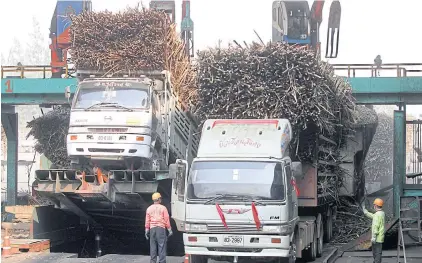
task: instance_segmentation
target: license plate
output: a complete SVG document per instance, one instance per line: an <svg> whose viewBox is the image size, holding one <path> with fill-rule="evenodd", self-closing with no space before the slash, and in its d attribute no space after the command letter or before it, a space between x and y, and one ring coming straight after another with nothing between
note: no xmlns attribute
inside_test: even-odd
<svg viewBox="0 0 422 263"><path fill-rule="evenodd" d="M244 241L243 236L224 236L224 238L223 242L224 246L243 246Z"/></svg>
<svg viewBox="0 0 422 263"><path fill-rule="evenodd" d="M112 140L112 136L98 136L98 140L101 141L111 141Z"/></svg>

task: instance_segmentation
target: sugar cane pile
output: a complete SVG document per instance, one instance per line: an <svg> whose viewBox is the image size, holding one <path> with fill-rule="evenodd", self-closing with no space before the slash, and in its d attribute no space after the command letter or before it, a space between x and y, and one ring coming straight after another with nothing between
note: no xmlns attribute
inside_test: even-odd
<svg viewBox="0 0 422 263"><path fill-rule="evenodd" d="M342 199L339 208L337 212L336 220L334 222L333 230L334 234L331 243L338 244L345 244L360 237L364 233L371 229L371 220L363 214L362 208L358 205L351 201L346 199Z"/></svg>
<svg viewBox="0 0 422 263"><path fill-rule="evenodd" d="M68 131L69 125L70 111L69 107L61 106L57 106L52 110L37 118L28 122L27 127L31 129L27 136L27 137L32 136L36 139L35 149L38 153L42 154L59 168L65 168L69 167L70 161L67 155L66 142L66 138Z"/></svg>
<svg viewBox="0 0 422 263"><path fill-rule="evenodd" d="M127 8L124 12L114 13L108 11L100 12L87 12L72 17L71 34L72 45L70 52L72 61L77 69L97 69L108 75L123 72L127 74L148 70L169 70L171 74L171 79L174 89L182 101L190 94L186 94L195 84L195 75L188 58L184 52L184 45L175 29L175 25L170 22L167 15L163 12L150 9L135 7L137 8Z"/></svg>
<svg viewBox="0 0 422 263"><path fill-rule="evenodd" d="M346 134L354 120L353 114L355 106L350 87L342 78L334 76L332 67L318 59L314 52L303 48L286 44L276 43L262 44L255 43L244 47L237 45L225 49L213 48L198 53L198 89L196 97L196 113L203 118L289 118L296 136L292 148L301 160L309 159L314 149L307 147L313 144L317 131L339 142L343 134Z"/></svg>
<svg viewBox="0 0 422 263"><path fill-rule="evenodd" d="M372 223L372 219L365 216L362 207L353 200L344 197L339 200L337 215L333 225L333 238L330 242L335 245L346 244L360 237L364 234L371 230ZM384 210L386 216L385 220L386 226L395 220L395 218L392 213L392 191L390 194L382 196L384 203L383 212ZM392 227L386 234L386 239L395 233L396 233L397 229ZM375 212L370 205L371 203L366 200L366 206L369 212L373 213Z"/></svg>

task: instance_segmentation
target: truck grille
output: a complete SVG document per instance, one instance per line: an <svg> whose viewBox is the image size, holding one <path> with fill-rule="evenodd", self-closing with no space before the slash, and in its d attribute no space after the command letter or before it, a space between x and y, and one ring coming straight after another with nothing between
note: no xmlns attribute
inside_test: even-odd
<svg viewBox="0 0 422 263"><path fill-rule="evenodd" d="M232 225L228 224L228 229L224 228L226 227L222 225L208 225L208 232L212 233L227 232L258 232L258 231L255 225Z"/></svg>
<svg viewBox="0 0 422 263"><path fill-rule="evenodd" d="M93 148L88 148L89 153L90 152L101 153L99 152L114 153L123 153L124 151L124 149L109 149Z"/></svg>
<svg viewBox="0 0 422 263"><path fill-rule="evenodd" d="M206 248L209 250L207 251L225 252L241 252L254 253L258 253L262 252L263 249L261 248Z"/></svg>
<svg viewBox="0 0 422 263"><path fill-rule="evenodd" d="M128 130L128 128L88 128L88 131L92 133L126 133Z"/></svg>

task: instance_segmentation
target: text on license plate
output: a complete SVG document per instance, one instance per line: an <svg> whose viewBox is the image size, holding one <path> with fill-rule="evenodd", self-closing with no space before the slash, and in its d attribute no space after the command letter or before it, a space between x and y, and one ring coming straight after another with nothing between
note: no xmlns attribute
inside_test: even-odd
<svg viewBox="0 0 422 263"><path fill-rule="evenodd" d="M244 243L243 236L224 236L224 245L227 246L243 246L243 241Z"/></svg>
<svg viewBox="0 0 422 263"><path fill-rule="evenodd" d="M111 135L107 136L100 135L99 137L98 135L98 140L101 141L111 141L112 140L112 136Z"/></svg>

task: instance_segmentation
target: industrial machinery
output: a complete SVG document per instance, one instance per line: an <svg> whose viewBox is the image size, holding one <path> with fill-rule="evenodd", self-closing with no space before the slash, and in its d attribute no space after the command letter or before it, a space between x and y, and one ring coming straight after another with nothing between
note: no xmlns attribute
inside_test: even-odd
<svg viewBox="0 0 422 263"><path fill-rule="evenodd" d="M301 1L284 0L280 1L274 1L272 5L272 42L286 42L292 44L305 45L314 50L319 54L320 50L320 27L322 20L322 13L325 1L325 0L314 0L311 10L309 7L308 1ZM328 58L336 58L338 53L341 13L341 5L339 0L334 0L331 5L328 21L327 38L326 52L325 57Z"/></svg>
<svg viewBox="0 0 422 263"><path fill-rule="evenodd" d="M51 20L50 31L50 37L51 41L50 48L51 52L51 56L52 78L61 78L67 66L68 50L71 44L69 31L70 29L71 21L69 15L77 15L83 12L92 10L92 4L90 0L70 1L62 0L58 0L55 8L53 16Z"/></svg>
<svg viewBox="0 0 422 263"><path fill-rule="evenodd" d="M190 17L190 1L188 0L183 0L182 5L182 11L181 32L181 37L185 44L185 52L189 57L193 57L194 55L194 44L193 40L194 38L194 24L191 18Z"/></svg>

